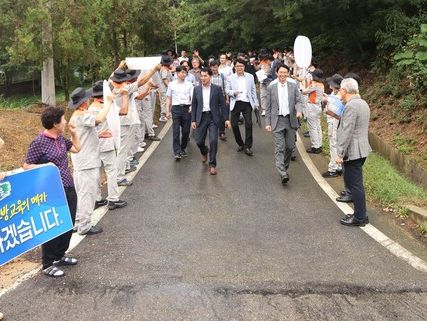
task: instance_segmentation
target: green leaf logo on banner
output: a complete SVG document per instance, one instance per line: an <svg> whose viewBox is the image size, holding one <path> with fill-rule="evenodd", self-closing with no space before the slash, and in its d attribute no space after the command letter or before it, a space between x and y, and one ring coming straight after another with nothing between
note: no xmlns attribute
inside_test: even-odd
<svg viewBox="0 0 427 321"><path fill-rule="evenodd" d="M0 201L11 195L11 184L8 182L3 182L5 183L0 183Z"/></svg>

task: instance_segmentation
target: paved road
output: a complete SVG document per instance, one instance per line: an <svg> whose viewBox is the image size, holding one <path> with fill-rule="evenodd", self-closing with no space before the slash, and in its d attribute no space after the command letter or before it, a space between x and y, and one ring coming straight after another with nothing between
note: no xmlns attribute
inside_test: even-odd
<svg viewBox="0 0 427 321"><path fill-rule="evenodd" d="M80 265L66 269L67 276L59 281L38 275L0 298L0 309L9 320L114 320L181 321L240 320L427 320L427 274L419 272L392 255L358 228L348 228L337 223L341 213L316 184L301 161L292 164L290 185L283 187L274 168L271 136L256 128L253 158L236 152L234 142L220 143L218 159L218 176L212 177L201 162L193 139L188 150L190 156L178 163L172 159L170 131L123 196L130 204L126 209L109 212L101 223L105 233L86 238L72 253L80 259Z"/></svg>

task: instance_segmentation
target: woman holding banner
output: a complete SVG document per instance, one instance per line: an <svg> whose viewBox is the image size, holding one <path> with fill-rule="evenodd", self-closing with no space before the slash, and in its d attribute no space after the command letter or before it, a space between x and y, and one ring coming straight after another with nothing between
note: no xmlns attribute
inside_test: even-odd
<svg viewBox="0 0 427 321"><path fill-rule="evenodd" d="M70 124L68 127L71 133L72 141L63 136L67 123L64 116L64 110L57 107L46 107L41 114L41 121L45 130L38 135L33 141L28 149L23 168L28 169L36 167L41 164L52 163L58 167L65 192L73 224L75 221L77 202L77 196L68 163L67 152L78 153L81 147L79 138L76 132L76 128ZM42 268L45 275L56 278L64 276L64 272L58 266L78 264L75 258L65 256L65 253L69 246L72 230L59 236L47 242L42 245Z"/></svg>

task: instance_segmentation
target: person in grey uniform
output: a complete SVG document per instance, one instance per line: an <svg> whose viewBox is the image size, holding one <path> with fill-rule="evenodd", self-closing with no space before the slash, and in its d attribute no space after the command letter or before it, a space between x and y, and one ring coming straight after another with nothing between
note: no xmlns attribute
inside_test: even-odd
<svg viewBox="0 0 427 321"><path fill-rule="evenodd" d="M97 199L95 204L95 208L109 204L107 205L110 210L127 206L127 202L119 199L119 189L117 183L116 154L114 140L107 121L106 120L96 126L96 130L98 134L100 150L100 158L107 177L107 181L108 195L106 200L102 199L100 187L98 188L97 195ZM92 88L92 96L94 100L88 110L93 114L98 115L104 107L103 96L103 80L95 82Z"/></svg>
<svg viewBox="0 0 427 321"><path fill-rule="evenodd" d="M99 139L95 126L105 121L111 105L111 101L107 102L102 110L96 115L88 111L89 106L88 101L92 94L92 92L79 87L72 92L68 106L71 109L75 109L69 123L76 127L76 132L79 138L81 144L81 148L80 152L71 155L74 172L74 182L77 194L77 206L75 227L80 235L90 235L102 232L102 228L92 226L91 220L97 195L97 191L99 188L99 180L101 163L100 156Z"/></svg>
<svg viewBox="0 0 427 321"><path fill-rule="evenodd" d="M128 186L132 184L126 177L126 169L132 141L130 126L132 122L130 116L128 116L129 106L129 101L130 97L133 93L137 92L139 87L143 85L149 81L153 74L159 70L161 66L158 65L136 81L130 84L126 83L135 76L131 73L126 73L122 68L126 67L123 60L110 78L115 96L114 102L119 109L120 121L120 128L121 132L120 136L120 148L118 152L117 165L116 163L118 174L117 180L119 186Z"/></svg>

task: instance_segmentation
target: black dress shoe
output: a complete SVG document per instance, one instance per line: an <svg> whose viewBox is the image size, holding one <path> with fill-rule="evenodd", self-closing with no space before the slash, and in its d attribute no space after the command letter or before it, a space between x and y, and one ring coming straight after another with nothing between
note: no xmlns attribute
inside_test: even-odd
<svg viewBox="0 0 427 321"><path fill-rule="evenodd" d="M286 185L288 182L290 178L289 179L289 175L286 171L285 174L281 176L281 179L282 185Z"/></svg>
<svg viewBox="0 0 427 321"><path fill-rule="evenodd" d="M219 138L223 141L226 141L227 139L227 138L225 134L220 134Z"/></svg>
<svg viewBox="0 0 427 321"><path fill-rule="evenodd" d="M244 151L246 155L251 156L253 155L253 153L251 149L250 148L246 148Z"/></svg>
<svg viewBox="0 0 427 321"><path fill-rule="evenodd" d="M291 156L291 161L296 161L297 159L298 158L294 155Z"/></svg>
<svg viewBox="0 0 427 321"><path fill-rule="evenodd" d="M316 154L320 154L322 152L322 148L320 147L321 148L316 148L312 147L306 150L308 154L309 153Z"/></svg>
<svg viewBox="0 0 427 321"><path fill-rule="evenodd" d="M240 152L244 150L244 146L240 146L237 148L237 152Z"/></svg>
<svg viewBox="0 0 427 321"><path fill-rule="evenodd" d="M326 172L322 174L322 177L327 178L332 178L340 176L335 172L326 171Z"/></svg>
<svg viewBox="0 0 427 321"><path fill-rule="evenodd" d="M364 226L369 223L369 220L367 216L363 219L358 219L353 215L347 215L342 218L341 218L340 222L342 225L351 226Z"/></svg>
<svg viewBox="0 0 427 321"><path fill-rule="evenodd" d="M310 137L309 131L307 131L303 133L303 136L306 137Z"/></svg>
<svg viewBox="0 0 427 321"><path fill-rule="evenodd" d="M353 202L352 197L347 195L343 195L345 196L338 196L340 197L336 198L336 201L340 202L349 203Z"/></svg>

